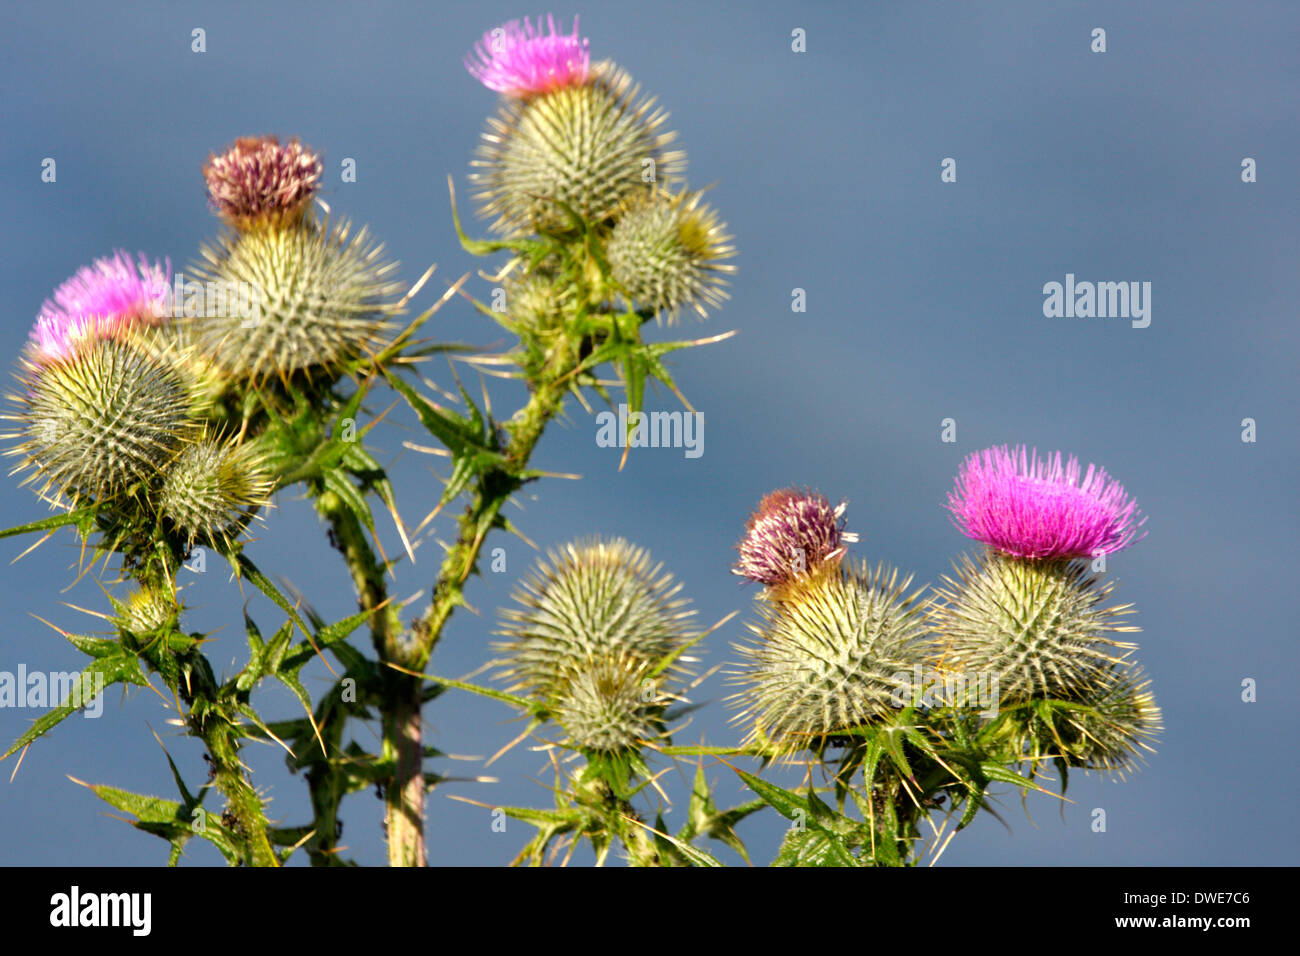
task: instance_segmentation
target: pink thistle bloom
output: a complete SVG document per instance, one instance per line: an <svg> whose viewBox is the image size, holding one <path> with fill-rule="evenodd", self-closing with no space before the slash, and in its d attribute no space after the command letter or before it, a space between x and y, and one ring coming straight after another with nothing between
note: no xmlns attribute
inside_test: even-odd
<svg viewBox="0 0 1300 956"><path fill-rule="evenodd" d="M552 15L548 15L549 36L542 32L540 20L536 29L527 21L511 21L488 32L465 60L466 69L489 89L517 97L543 93L585 82L589 69L589 40L578 35L578 20L575 16L572 35L558 35Z"/></svg>
<svg viewBox="0 0 1300 956"><path fill-rule="evenodd" d="M69 357L79 341L109 336L136 326L161 324L168 316L171 270L170 260L151 263L142 253L134 264L126 253L118 250L111 257L98 259L90 266L83 267L56 289L52 297L44 302L31 335L37 364Z"/></svg>
<svg viewBox="0 0 1300 956"><path fill-rule="evenodd" d="M1138 520L1139 508L1125 493L1123 487L1100 468L1090 464L1085 473L1072 455L1063 466L1059 451L1041 459L1035 449L1030 456L1023 445L1010 450L1003 445L971 454L963 463L946 505L959 529L969 537L1014 557L1030 559L1087 558L1115 552L1139 540L1138 529L1145 519Z"/></svg>
<svg viewBox="0 0 1300 956"><path fill-rule="evenodd" d="M275 136L241 138L220 155L212 154L202 170L212 208L226 221L238 227L246 227L257 221L283 222L296 220L318 189L323 171L323 163L318 155L295 138L282 145Z"/></svg>
<svg viewBox="0 0 1300 956"><path fill-rule="evenodd" d="M748 521L745 536L738 546L739 561L732 570L735 574L772 587L787 583L825 563L838 560L846 552L845 543L858 541L857 535L846 531L843 515L847 503L834 506L822 495L788 488L766 494Z"/></svg>

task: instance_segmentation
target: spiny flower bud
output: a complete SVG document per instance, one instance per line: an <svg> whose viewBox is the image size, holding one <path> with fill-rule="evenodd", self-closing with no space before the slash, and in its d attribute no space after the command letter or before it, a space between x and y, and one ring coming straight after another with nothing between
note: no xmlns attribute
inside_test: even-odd
<svg viewBox="0 0 1300 956"><path fill-rule="evenodd" d="M1012 449L996 447L974 453L964 461L947 505L957 526L968 536L1012 556L1029 559L1090 558L1120 550L1137 540L1138 509L1119 483L1108 476L1104 469L1089 465L1085 475L1074 456L1063 466L1059 452L1041 459L1035 450L1030 458L1023 445Z"/></svg>
<svg viewBox="0 0 1300 956"><path fill-rule="evenodd" d="M18 393L10 396L18 409L8 417L18 423L18 430L7 435L21 442L7 452L22 458L15 471L31 470L25 482L41 480L40 495L65 494L74 501L108 501L154 475L188 433L192 399L174 363L175 356L153 327L158 320L158 284L166 272L141 260L139 271L120 253L112 259L102 259L61 285L44 307L21 363ZM83 314L81 307L98 310Z"/></svg>
<svg viewBox="0 0 1300 956"><path fill-rule="evenodd" d="M821 494L789 488L766 494L747 522L745 538L737 545L739 560L732 573L772 587L784 585L816 570L824 564L838 562L846 551L845 544L858 541L858 535L846 531L843 516L847 503L834 506Z"/></svg>
<svg viewBox="0 0 1300 956"><path fill-rule="evenodd" d="M896 714L897 675L927 662L925 603L920 592L906 593L912 578L898 579L898 572L879 565L873 572L865 565L843 569L829 566L791 591L787 600L759 604L760 622L752 626L750 643L737 646L745 665L732 676L745 689L731 698L742 708L734 721L751 722L749 740L767 739L790 751L817 746L819 741Z"/></svg>
<svg viewBox="0 0 1300 956"><path fill-rule="evenodd" d="M932 620L944 665L949 669L996 676L1004 703L1016 703L1038 698L1068 698L1100 686L1111 667L1123 661L1134 645L1113 640L1106 635L1139 630L1121 623L1131 606L1101 606L1115 588L1113 582L1103 583L1077 561L1022 561L990 549L977 563L966 556L956 565L957 578L946 577L945 585L937 588Z"/></svg>
<svg viewBox="0 0 1300 956"><path fill-rule="evenodd" d="M295 221L303 215L318 188L324 165L318 155L294 138L282 145L275 136L241 138L219 155L213 153L203 168L210 204L223 220L238 229L246 229L260 223L280 224Z"/></svg>
<svg viewBox="0 0 1300 956"><path fill-rule="evenodd" d="M519 607L503 610L501 634L509 639L498 643L500 676L511 683L511 692L522 691L561 711L566 690L573 674L586 669L590 662L616 658L625 661L642 661L654 667L693 637L685 628L694 611L686 609L688 601L677 597L681 588L645 551L620 538L606 540L596 538L564 545L539 561L532 576L513 595Z"/></svg>
<svg viewBox="0 0 1300 956"><path fill-rule="evenodd" d="M690 307L702 318L707 315L707 307L717 308L727 296L724 275L735 269L722 261L736 254L715 211L701 203L700 192L671 195L657 190L635 203L619 217L605 248L611 273L637 308L666 312L671 320L680 308Z"/></svg>
<svg viewBox="0 0 1300 956"><path fill-rule="evenodd" d="M170 630L176 626L181 608L175 595L166 591L149 587L143 587L131 594L125 602L112 601L117 614L112 621L131 635L145 638L160 631Z"/></svg>
<svg viewBox="0 0 1300 956"><path fill-rule="evenodd" d="M569 735L568 743L576 749L612 753L638 750L665 736L664 712L670 701L678 699L660 688L666 675L652 676L653 665L629 653L611 653L597 658L580 662L569 670L554 695L554 719Z"/></svg>
<svg viewBox="0 0 1300 956"><path fill-rule="evenodd" d="M1134 769L1145 753L1154 753L1153 744L1163 729L1162 714L1150 689L1150 683L1137 665L1117 665L1109 670L1100 681L1076 702L1079 706L1066 710L1064 722L1059 719L1045 750L1052 752L1051 743L1056 743L1070 765L1112 772L1122 776L1127 771Z"/></svg>
<svg viewBox="0 0 1300 956"><path fill-rule="evenodd" d="M535 29L526 17L522 24L515 19L486 33L465 62L467 70L489 89L516 97L524 97L582 83L586 80L589 68L589 40L578 35L578 17L574 18L572 35L557 34L553 17L548 14L549 35L542 33L540 21Z"/></svg>
<svg viewBox="0 0 1300 956"><path fill-rule="evenodd" d="M301 223L222 236L216 245L202 247L203 262L190 270L208 287L224 291L215 309L210 306L192 319L192 340L224 376L260 383L274 376L284 379L297 372L333 381L342 365L363 355L378 341L395 309L401 286L389 278L398 265L381 261L382 246L371 241L364 227L353 237L347 222L320 226L306 218Z"/></svg>
<svg viewBox="0 0 1300 956"><path fill-rule="evenodd" d="M573 227L565 206L589 222L600 223L614 215L626 202L655 183L671 186L684 168L684 154L666 149L676 136L661 130L667 114L653 107L653 100L638 100L639 89L625 73L607 62L592 67L585 80L522 99L506 98L498 115L489 119L474 165L481 216L497 217L493 227L497 232L564 232Z"/></svg>
<svg viewBox="0 0 1300 956"><path fill-rule="evenodd" d="M158 511L175 526L190 547L197 543L228 547L233 536L245 525L255 510L267 504L272 482L259 455L251 443L239 444L206 435L185 445L167 467L157 501Z"/></svg>

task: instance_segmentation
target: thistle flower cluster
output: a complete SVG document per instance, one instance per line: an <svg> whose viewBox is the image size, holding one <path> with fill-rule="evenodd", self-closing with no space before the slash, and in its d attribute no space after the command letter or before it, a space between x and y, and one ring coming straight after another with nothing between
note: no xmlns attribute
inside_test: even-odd
<svg viewBox="0 0 1300 956"><path fill-rule="evenodd" d="M1063 464L1060 453L1044 456L1020 446L990 448L970 455L963 463L947 505L955 524L969 537L988 546L982 556L961 558L954 576L937 589L932 616L936 649L947 667L996 675L1005 706L1025 705L1040 699L1065 703L1061 726L1034 717L1023 725L1024 745L1035 755L1050 753L1074 765L1122 771L1147 751L1161 727L1161 716L1132 656L1135 646L1113 636L1139 630L1123 623L1132 606L1105 606L1116 585L1102 580L1088 563L1123 549L1140 538L1141 517L1136 504L1104 470L1090 464L1085 471L1073 456Z"/></svg>
<svg viewBox="0 0 1300 956"><path fill-rule="evenodd" d="M845 741L871 727L888 723L912 695L899 696L899 679L924 672L997 688L997 707L1015 713L1016 753L1031 762L1052 755L1071 765L1123 772L1146 750L1160 728L1160 711L1131 655L1135 646L1118 638L1137 629L1124 623L1132 607L1107 603L1116 585L1099 578L1084 559L1114 553L1136 540L1139 517L1136 505L1104 470L1053 455L1042 459L1022 448L978 451L964 462L947 505L959 529L990 546L982 556L960 558L955 576L927 592L905 593L909 583L881 565L875 571L844 561L845 543L857 540L844 529L843 511L819 494L785 489L766 495L748 522L733 572L765 586L748 643L738 646L744 664L733 676L743 689L733 697L751 741L781 752L823 752L828 742ZM927 707L964 706L941 695ZM1046 700L1056 709L1035 709Z"/></svg>
<svg viewBox="0 0 1300 956"><path fill-rule="evenodd" d="M548 33L526 21L513 21L486 34L466 62L469 72L489 88L502 94L501 109L489 122L474 166L481 216L494 219L493 230L513 239L535 233L567 237L579 232L597 239L610 278L595 296L595 304L612 294L648 317L675 318L681 309L691 309L702 317L727 296L724 287L734 249L717 214L684 185L685 155L671 148L676 136L664 128L667 118L624 72L608 60L591 64L588 41L578 35L576 18L572 34L557 33L553 18L548 18Z"/></svg>
<svg viewBox="0 0 1300 956"><path fill-rule="evenodd" d="M514 597L518 606L503 612L501 634L509 639L499 643L498 677L508 682L510 692L523 692L541 704L544 712L564 729L569 745L586 752L627 753L652 745L666 735L665 712L669 704L680 700L687 669L682 653L695 637L687 628L693 612L679 595L681 586L643 551L622 539L592 539L568 544L547 554Z"/></svg>

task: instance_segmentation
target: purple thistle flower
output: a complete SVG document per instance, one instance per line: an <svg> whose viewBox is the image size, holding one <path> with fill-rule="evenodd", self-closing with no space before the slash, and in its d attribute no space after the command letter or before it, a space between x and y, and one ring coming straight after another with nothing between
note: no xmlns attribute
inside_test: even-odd
<svg viewBox="0 0 1300 956"><path fill-rule="evenodd" d="M138 325L158 325L167 318L171 272L171 261L151 263L142 252L135 264L125 252L118 250L111 257L98 259L61 284L43 304L31 334L37 364L68 358L79 341L107 336Z"/></svg>
<svg viewBox="0 0 1300 956"><path fill-rule="evenodd" d="M1059 451L1041 459L1035 449L1030 456L1023 445L1010 449L1000 446L973 453L964 461L946 506L958 528L965 534L1013 557L1031 559L1088 558L1117 551L1140 539L1137 530L1146 518L1138 519L1138 505L1126 495L1121 484L1110 477L1105 470L1090 464L1085 473L1072 455L1063 466Z"/></svg>
<svg viewBox="0 0 1300 956"><path fill-rule="evenodd" d="M846 551L844 544L858 540L857 535L846 531L843 516L846 503L834 506L820 494L788 488L771 492L764 497L747 523L745 536L738 546L739 560L732 573L772 587L787 583L825 563L838 560Z"/></svg>
<svg viewBox="0 0 1300 956"><path fill-rule="evenodd" d="M588 40L578 35L578 18L575 16L572 35L558 35L552 15L548 15L549 36L542 32L540 21L535 29L528 21L511 21L488 32L464 61L469 73L491 90L518 97L542 93L585 82L589 68Z"/></svg>
<svg viewBox="0 0 1300 956"><path fill-rule="evenodd" d="M275 222L297 219L318 189L323 167L320 157L296 138L282 145L275 136L240 138L220 155L212 154L202 170L207 186L211 206L221 217L237 227L246 227L259 220Z"/></svg>

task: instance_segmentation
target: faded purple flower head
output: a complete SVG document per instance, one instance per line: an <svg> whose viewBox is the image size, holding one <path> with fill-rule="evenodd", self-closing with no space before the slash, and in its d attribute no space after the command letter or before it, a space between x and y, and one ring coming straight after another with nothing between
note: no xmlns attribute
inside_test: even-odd
<svg viewBox="0 0 1300 956"><path fill-rule="evenodd" d="M318 188L324 165L319 156L295 138L282 145L275 136L241 138L220 155L212 154L203 168L211 207L224 219L236 226L243 227L262 220L276 222L295 219L305 208Z"/></svg>
<svg viewBox="0 0 1300 956"><path fill-rule="evenodd" d="M829 561L835 561L844 555L846 543L857 541L857 535L846 531L843 516L846 504L834 506L820 494L788 488L766 494L748 522L745 536L738 546L739 559L732 573L769 586L783 585Z"/></svg>
<svg viewBox="0 0 1300 956"><path fill-rule="evenodd" d="M1116 552L1139 539L1140 524L1138 505L1125 494L1123 487L1102 469L1090 464L1085 473L1072 455L1063 466L1059 452L1040 458L1036 450L1029 454L1023 445L1010 449L1002 445L973 453L963 463L946 505L960 531L1013 557L1032 559L1091 557Z"/></svg>
<svg viewBox="0 0 1300 956"><path fill-rule="evenodd" d="M588 40L579 36L577 16L570 36L557 34L553 16L547 15L549 35L542 33L540 18L536 29L527 21L511 21L488 32L465 60L466 69L489 89L514 96L538 94L585 82L589 68Z"/></svg>
<svg viewBox="0 0 1300 956"><path fill-rule="evenodd" d="M152 263L141 253L136 264L120 249L110 257L98 259L61 284L43 304L31 334L35 362L39 364L68 357L79 340L106 336L139 325L155 325L167 320L171 266L170 260Z"/></svg>

